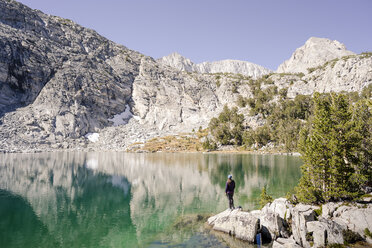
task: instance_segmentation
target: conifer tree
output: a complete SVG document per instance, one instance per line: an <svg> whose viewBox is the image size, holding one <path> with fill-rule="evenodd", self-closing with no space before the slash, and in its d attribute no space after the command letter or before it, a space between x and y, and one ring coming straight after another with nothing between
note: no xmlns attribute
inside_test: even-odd
<svg viewBox="0 0 372 248"><path fill-rule="evenodd" d="M314 115L309 127L301 131L301 137L299 146L304 162L302 169L302 177L296 191L300 201L309 203L324 202L355 197L360 192L360 188L355 182L358 177L360 182L363 178L356 175L357 171L360 175L365 175L365 170L360 169L360 156L361 146L363 138L360 132L361 127L358 127L358 123L357 118L352 118L353 116L350 110L348 101L345 95L341 94L320 95L319 93L314 93Z"/></svg>
<svg viewBox="0 0 372 248"><path fill-rule="evenodd" d="M361 138L360 150L356 156L355 160L357 165L355 174L354 174L352 179L355 185L364 185L372 187L372 100L367 98L359 101L352 107L353 113L352 117L354 122L355 122L356 130L359 134Z"/></svg>

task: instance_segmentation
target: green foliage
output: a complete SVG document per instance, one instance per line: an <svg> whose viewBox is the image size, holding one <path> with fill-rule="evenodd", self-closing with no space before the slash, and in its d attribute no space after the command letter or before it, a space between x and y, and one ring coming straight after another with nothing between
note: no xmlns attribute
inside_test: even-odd
<svg viewBox="0 0 372 248"><path fill-rule="evenodd" d="M343 229L342 233L344 240L344 245L351 244L355 243L359 241L363 241L363 239L359 234L352 231L348 229L344 230Z"/></svg>
<svg viewBox="0 0 372 248"><path fill-rule="evenodd" d="M321 67L313 67L311 68L307 68L309 74L310 73L311 73L315 71Z"/></svg>
<svg viewBox="0 0 372 248"><path fill-rule="evenodd" d="M271 140L270 129L268 125L263 125L265 126L258 127L254 130L251 130L244 132L243 137L243 144L247 147L251 147L253 144L257 148L261 147L265 145Z"/></svg>
<svg viewBox="0 0 372 248"><path fill-rule="evenodd" d="M304 76L304 73L301 72L299 73L294 74L298 76L301 78Z"/></svg>
<svg viewBox="0 0 372 248"><path fill-rule="evenodd" d="M322 212L322 207L318 209L314 209L314 210L316 217L321 216Z"/></svg>
<svg viewBox="0 0 372 248"><path fill-rule="evenodd" d="M242 108L246 106L247 105L247 101L246 100L243 96L239 95L237 101L237 105Z"/></svg>
<svg viewBox="0 0 372 248"><path fill-rule="evenodd" d="M273 198L269 195L268 195L266 191L266 187L263 187L261 192L260 199L260 205L262 209L267 203L271 203L273 200Z"/></svg>
<svg viewBox="0 0 372 248"><path fill-rule="evenodd" d="M314 93L314 117L311 119L308 127L301 130L300 141L299 147L304 163L302 167L302 177L299 184L296 188L297 196L301 202L310 203L328 202L343 199L353 199L361 192L360 186L367 182L366 171L370 171L369 165L363 164L362 161L368 162L370 158L367 149L372 145L367 142L366 148L363 152L364 156L360 155L362 151L361 147L363 138L362 133L367 131L368 125L363 124L357 113L353 115L346 96L342 94L321 95L318 93ZM370 111L365 110L365 118L370 118Z"/></svg>
<svg viewBox="0 0 372 248"><path fill-rule="evenodd" d="M363 88L363 89L361 93L361 98L369 99L372 98L372 84L369 84L367 87Z"/></svg>
<svg viewBox="0 0 372 248"><path fill-rule="evenodd" d="M330 248L345 248L346 246L342 244L332 243L334 244L329 244L325 247Z"/></svg>
<svg viewBox="0 0 372 248"><path fill-rule="evenodd" d="M202 144L203 149L206 150L216 150L217 148L217 144L214 142L207 138L206 139Z"/></svg>
<svg viewBox="0 0 372 248"><path fill-rule="evenodd" d="M254 97L252 98L246 99L246 103L251 107L250 113L251 115L255 115L260 113L264 116L266 116L270 114L270 108L269 103L278 92L277 86L270 86L266 88L263 91L261 88L261 84L257 81L256 81L251 85L251 89L253 93Z"/></svg>
<svg viewBox="0 0 372 248"><path fill-rule="evenodd" d="M223 145L242 145L242 137L244 129L243 125L244 117L242 114L238 114L238 108L234 107L231 110L225 105L223 110L217 118L212 118L209 124L209 129L215 141Z"/></svg>
<svg viewBox="0 0 372 248"><path fill-rule="evenodd" d="M364 52L360 54L360 58L362 59L372 57L372 52Z"/></svg>
<svg viewBox="0 0 372 248"><path fill-rule="evenodd" d="M354 121L356 134L354 136L359 135L357 136L360 140L360 146L357 151L352 161L355 165L355 172L352 177L352 180L355 185L363 185L372 186L372 100L368 99L362 99L354 104L351 109L352 109L352 120Z"/></svg>
<svg viewBox="0 0 372 248"><path fill-rule="evenodd" d="M288 88L283 88L279 90L279 95L281 98L282 99L286 99L287 98Z"/></svg>
<svg viewBox="0 0 372 248"><path fill-rule="evenodd" d="M364 231L364 233L367 237L372 238L372 234L371 231L367 228L365 228Z"/></svg>

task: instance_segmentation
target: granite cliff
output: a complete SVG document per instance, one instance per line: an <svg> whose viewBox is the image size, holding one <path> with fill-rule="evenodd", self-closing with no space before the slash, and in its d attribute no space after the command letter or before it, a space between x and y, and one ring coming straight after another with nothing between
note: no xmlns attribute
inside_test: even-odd
<svg viewBox="0 0 372 248"><path fill-rule="evenodd" d="M229 73L240 74L251 77L256 79L264 75L268 74L272 71L259 65L250 62L237 60L225 60L210 62L204 62L197 64L193 63L190 59L188 59L177 53L173 53L156 60L159 62L177 69L178 70L183 71L203 73Z"/></svg>
<svg viewBox="0 0 372 248"><path fill-rule="evenodd" d="M206 73L190 72L188 68L194 64L185 58L184 72L104 38L94 31L83 27L69 20L54 16L47 15L37 10L33 10L15 1L0 0L0 151L9 152L21 152L66 149L125 150L133 142L141 142L154 137L188 131L207 126L209 120L220 112L225 104L233 107L239 95L247 97L252 96L250 82L256 75L247 76L231 73L213 73L212 69ZM288 88L289 98L299 94L311 94L315 91L325 92L334 91L360 91L372 82L372 58L368 55L352 55L324 63L304 75L274 73L267 75L278 88Z"/></svg>
<svg viewBox="0 0 372 248"><path fill-rule="evenodd" d="M307 73L307 68L311 68L319 66L330 60L354 54L353 52L346 50L345 45L335 40L334 41L324 38L310 37L302 47L296 49L290 58L284 62L278 67L277 72L280 73L300 73L298 72Z"/></svg>

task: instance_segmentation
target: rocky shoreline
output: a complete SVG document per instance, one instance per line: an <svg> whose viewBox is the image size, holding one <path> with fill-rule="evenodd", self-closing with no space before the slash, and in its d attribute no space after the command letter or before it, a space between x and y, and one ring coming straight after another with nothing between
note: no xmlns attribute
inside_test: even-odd
<svg viewBox="0 0 372 248"><path fill-rule="evenodd" d="M223 232L242 240L252 243L256 242L256 235L260 232L264 243L272 243L274 248L285 247L324 247L334 245L340 245L338 247L358 242L363 246L372 247L372 193L358 203L338 202L336 203L332 202L319 206L299 204L294 205L284 198L279 198L266 205L260 210L248 211L244 211L240 208L232 210L228 209L220 213L209 218L207 222L214 230Z"/></svg>

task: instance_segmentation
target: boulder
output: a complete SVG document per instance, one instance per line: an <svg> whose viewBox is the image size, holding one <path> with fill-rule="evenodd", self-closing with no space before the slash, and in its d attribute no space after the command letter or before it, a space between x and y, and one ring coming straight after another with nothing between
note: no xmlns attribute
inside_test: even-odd
<svg viewBox="0 0 372 248"><path fill-rule="evenodd" d="M212 226L213 230L221 231L229 234L239 239L247 241L253 243L258 230L259 222L258 218L248 212L244 212L239 209L233 210L227 209L227 210L209 218L207 223Z"/></svg>
<svg viewBox="0 0 372 248"><path fill-rule="evenodd" d="M342 231L346 229L347 227L339 224L328 219L321 218L319 221L315 221L307 222L306 227L307 225L307 232L312 233L313 241L313 247L323 247L327 244L343 244L344 242Z"/></svg>
<svg viewBox="0 0 372 248"><path fill-rule="evenodd" d="M358 204L354 206L341 206L334 212L333 216L333 220L338 224L347 226L347 228L365 238L367 242L371 243L371 239L367 239L365 233L365 229L372 230L372 204Z"/></svg>
<svg viewBox="0 0 372 248"><path fill-rule="evenodd" d="M288 238L289 236L288 225L286 221L282 218L281 218L279 214L274 212L269 208L268 209L267 207L262 209L259 216L260 222L260 229L263 236L264 240L270 241L274 240L278 237L283 237Z"/></svg>
<svg viewBox="0 0 372 248"><path fill-rule="evenodd" d="M323 218L327 218L332 217L334 212L341 204L342 203L337 203L332 202L322 205L322 216Z"/></svg>
<svg viewBox="0 0 372 248"><path fill-rule="evenodd" d="M291 217L291 212L293 207L286 198L279 198L270 203L265 205L260 212L260 225L263 236L267 239L275 240L277 237L281 237L288 238L290 234L289 233L289 228L288 221Z"/></svg>
<svg viewBox="0 0 372 248"><path fill-rule="evenodd" d="M287 238L279 238L273 242L273 244L272 248L300 248L302 247L298 245L293 238L285 239Z"/></svg>
<svg viewBox="0 0 372 248"><path fill-rule="evenodd" d="M293 207L293 205L285 198L277 198L279 199L275 199L270 205L269 203L268 209L269 209L273 212L279 215L280 218L287 220L291 218L291 211Z"/></svg>
<svg viewBox="0 0 372 248"><path fill-rule="evenodd" d="M278 237L279 237L279 232L282 226L282 221L280 217L275 213L269 211L267 212L261 213L260 218L260 229L264 240L270 242Z"/></svg>
<svg viewBox="0 0 372 248"><path fill-rule="evenodd" d="M292 215L292 230L294 238L297 244L298 244L304 247L310 247L310 243L306 240L306 235L308 232L307 228L306 223L311 221L315 221L315 214L314 209L319 209L319 207L308 205L299 204L293 208Z"/></svg>

